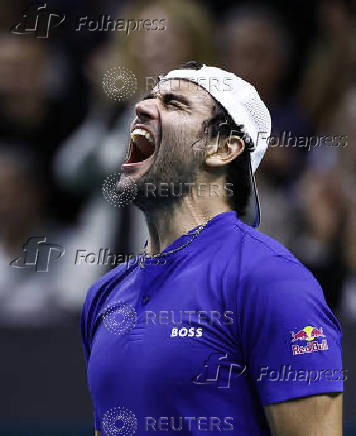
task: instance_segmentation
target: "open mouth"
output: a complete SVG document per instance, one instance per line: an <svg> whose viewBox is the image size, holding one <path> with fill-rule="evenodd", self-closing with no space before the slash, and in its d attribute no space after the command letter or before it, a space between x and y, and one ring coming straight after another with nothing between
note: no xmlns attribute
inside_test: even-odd
<svg viewBox="0 0 356 436"><path fill-rule="evenodd" d="M152 157L155 151L155 139L152 133L148 129L141 127L135 127L131 133L130 138L130 148L128 160L125 163L125 165L139 164L142 163L151 157Z"/></svg>

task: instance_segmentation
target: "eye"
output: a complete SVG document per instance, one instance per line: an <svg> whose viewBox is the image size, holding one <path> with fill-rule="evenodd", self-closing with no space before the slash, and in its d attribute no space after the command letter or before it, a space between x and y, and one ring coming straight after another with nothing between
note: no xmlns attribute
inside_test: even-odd
<svg viewBox="0 0 356 436"><path fill-rule="evenodd" d="M176 100L173 99L169 101L168 104L175 107L180 108L182 107L182 103Z"/></svg>
<svg viewBox="0 0 356 436"><path fill-rule="evenodd" d="M165 97L164 102L165 106L170 106L177 107L175 108L181 107L181 102L179 102L179 101L172 98L168 98L170 97L166 98Z"/></svg>
<svg viewBox="0 0 356 436"><path fill-rule="evenodd" d="M165 106L177 109L181 109L183 106L182 102L177 99L175 99L173 95L169 95L169 94L164 96L163 101Z"/></svg>

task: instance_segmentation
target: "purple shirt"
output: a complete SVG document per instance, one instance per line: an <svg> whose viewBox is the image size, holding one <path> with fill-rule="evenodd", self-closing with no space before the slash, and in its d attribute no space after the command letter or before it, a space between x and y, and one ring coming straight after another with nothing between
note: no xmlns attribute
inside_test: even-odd
<svg viewBox="0 0 356 436"><path fill-rule="evenodd" d="M323 393L342 392L344 376L341 359L341 333L339 323L327 305L320 286L310 272L283 246L240 221L233 210L214 217L197 236L196 228L181 237L163 251L178 250L155 259L146 259L143 265L119 266L104 276L89 290L82 312L82 332L87 365L88 383L94 405L96 429L102 431L102 436L164 433L182 435L219 434L226 432L243 436L270 435L263 407L272 403Z"/></svg>

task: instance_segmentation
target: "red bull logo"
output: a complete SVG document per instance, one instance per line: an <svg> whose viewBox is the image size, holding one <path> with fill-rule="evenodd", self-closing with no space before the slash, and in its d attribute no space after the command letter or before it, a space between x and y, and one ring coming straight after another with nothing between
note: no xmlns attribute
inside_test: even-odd
<svg viewBox="0 0 356 436"><path fill-rule="evenodd" d="M323 329L321 326L319 329L315 327L311 326L307 326L295 333L293 331L291 332L292 338L292 342L294 342L298 340L302 340L311 341L315 339L313 338L320 337L326 337L323 333Z"/></svg>
<svg viewBox="0 0 356 436"><path fill-rule="evenodd" d="M322 327L307 326L300 330L296 332L291 331L292 338L292 342L301 341L307 341L307 345L292 345L292 349L293 355L315 352L314 351L328 350L328 344L325 338L321 343L314 339L321 337L326 337L324 333Z"/></svg>

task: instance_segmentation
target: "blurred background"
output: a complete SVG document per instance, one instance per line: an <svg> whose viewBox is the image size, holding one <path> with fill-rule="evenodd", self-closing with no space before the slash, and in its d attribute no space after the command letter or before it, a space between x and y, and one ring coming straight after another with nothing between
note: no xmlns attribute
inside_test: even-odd
<svg viewBox="0 0 356 436"><path fill-rule="evenodd" d="M111 266L96 264L96 258L75 265L77 249L98 255L100 248L123 254L142 252L146 231L141 214L133 207L115 208L106 202L101 191L104 178L119 170L126 153L129 122L132 118L134 102L146 91L146 77L154 78L186 61L193 60L225 67L254 84L271 111L273 133L291 132L292 136L319 137L319 145L311 148L286 146L283 142L268 152L257 175L263 215L261 230L283 243L309 267L322 285L327 300L343 326L344 368L348 371L344 399L344 436L356 435L356 196L355 185L356 153L356 47L355 9L352 1L331 0L287 2L278 0L261 2L172 0L117 1L113 0L46 0L47 7L39 10L30 3L19 0L1 3L0 24L0 376L0 435L87 436L92 434L92 408L87 388L79 325L81 306L89 286ZM106 13L113 19L164 19L165 30L105 31L94 25L77 31L79 17L97 20ZM128 67L137 77L137 91L130 99L118 102L107 97L102 86L104 73L115 67ZM15 33L9 29L21 22ZM38 13L37 29L32 25ZM330 143L329 137L343 137Z"/></svg>

